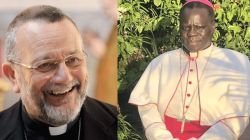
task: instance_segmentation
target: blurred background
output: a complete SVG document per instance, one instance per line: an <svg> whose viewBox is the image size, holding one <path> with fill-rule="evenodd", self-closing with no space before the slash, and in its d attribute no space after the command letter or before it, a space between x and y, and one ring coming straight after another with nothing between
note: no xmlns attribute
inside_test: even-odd
<svg viewBox="0 0 250 140"><path fill-rule="evenodd" d="M116 24L116 11L117 5L116 0L76 0L72 1L66 0L44 0L40 1L34 0L1 0L0 5L0 65L4 62L3 57L3 43L4 35L7 29L8 25L15 16L21 11L30 6L43 4L55 6L59 8L72 18L82 33L83 38L88 56L88 60L89 83L87 93L89 96L114 105L117 105L117 46L116 35L117 31ZM0 111L7 108L13 104L19 99L19 95L17 93L13 93L11 84L6 80L2 74L2 71L0 71Z"/></svg>

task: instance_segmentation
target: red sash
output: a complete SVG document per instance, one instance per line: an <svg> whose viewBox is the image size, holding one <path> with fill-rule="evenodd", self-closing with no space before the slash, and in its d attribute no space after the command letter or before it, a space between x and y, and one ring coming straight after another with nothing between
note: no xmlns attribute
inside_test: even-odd
<svg viewBox="0 0 250 140"><path fill-rule="evenodd" d="M185 126L184 131L183 133L179 132L181 131L181 126L182 122L181 121L177 121L175 118L171 118L171 117L165 115L164 117L164 121L167 129L170 131L174 138L179 138L179 140L186 140L193 137L196 138L198 138L210 128L211 126L204 125L202 126L200 125L200 121L193 121L185 122Z"/></svg>

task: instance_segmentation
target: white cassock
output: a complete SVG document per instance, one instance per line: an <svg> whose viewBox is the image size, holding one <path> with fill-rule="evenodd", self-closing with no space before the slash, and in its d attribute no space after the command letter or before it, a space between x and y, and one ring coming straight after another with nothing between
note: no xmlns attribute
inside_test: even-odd
<svg viewBox="0 0 250 140"><path fill-rule="evenodd" d="M173 139L171 132L167 130L164 121L164 115L166 115L178 119L184 117L189 120L199 120L201 125L208 125L212 126L198 139L203 140L235 140L242 134L248 123L250 96L250 63L248 57L238 52L232 50L219 48L212 45L204 50L187 55L181 48L173 51L167 52L159 56L152 61L144 72L130 96L129 103L137 105L141 120L145 128L146 137L150 140L169 140Z"/></svg>

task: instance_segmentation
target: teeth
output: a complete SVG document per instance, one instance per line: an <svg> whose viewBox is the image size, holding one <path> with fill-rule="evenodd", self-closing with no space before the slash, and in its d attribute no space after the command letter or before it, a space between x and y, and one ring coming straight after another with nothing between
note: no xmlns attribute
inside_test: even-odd
<svg viewBox="0 0 250 140"><path fill-rule="evenodd" d="M63 94L68 92L73 88L69 89L68 89L64 91L55 91L52 93L58 95L59 94Z"/></svg>
<svg viewBox="0 0 250 140"><path fill-rule="evenodd" d="M61 95L66 93L73 89L75 87L72 87L63 91L59 90L61 91L55 91L51 90L46 93L48 93L52 95Z"/></svg>

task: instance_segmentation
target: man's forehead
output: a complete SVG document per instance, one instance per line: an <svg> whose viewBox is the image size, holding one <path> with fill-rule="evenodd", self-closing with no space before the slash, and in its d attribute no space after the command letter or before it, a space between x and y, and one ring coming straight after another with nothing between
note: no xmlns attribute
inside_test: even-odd
<svg viewBox="0 0 250 140"><path fill-rule="evenodd" d="M187 22L191 19L194 20L203 22L202 21L210 20L209 19L209 14L207 10L208 9L202 8L187 8L186 10L185 8L183 15L185 16L182 16L181 22Z"/></svg>
<svg viewBox="0 0 250 140"><path fill-rule="evenodd" d="M71 52L76 50L81 51L83 47L81 36L78 31L79 30L75 29L74 25L71 25L72 23L66 21L51 23L49 23L41 21L31 21L21 26L17 32L17 36L16 45L18 50L21 50L30 49L23 52L22 50L22 54L25 54L30 55L30 58L37 58L38 55L42 55L46 53L52 54L52 52L60 52L65 53L65 51ZM30 54L25 53L25 52L29 52Z"/></svg>
<svg viewBox="0 0 250 140"><path fill-rule="evenodd" d="M184 12L183 12L186 16L192 14L201 14L208 15L209 13L207 9L205 8L199 7L195 7L193 8L188 8L184 9Z"/></svg>
<svg viewBox="0 0 250 140"><path fill-rule="evenodd" d="M67 21L63 21L52 23L48 23L44 21L39 21L35 20L37 21L31 21L26 23L22 25L17 29L16 36L17 45L20 43L26 43L30 44L37 43L37 45L41 44L42 45L43 43L46 44L53 42L54 43L59 43L63 40L75 40L80 39L81 41L81 35L71 22Z"/></svg>
<svg viewBox="0 0 250 140"><path fill-rule="evenodd" d="M72 23L67 20L64 20L56 22L50 23L46 21L40 20L37 20L33 21L29 21L23 24L19 27L17 29L17 33L19 32L23 33L27 35L34 35L38 36L45 35L50 35L64 33L68 33L73 34L78 31L77 30Z"/></svg>

